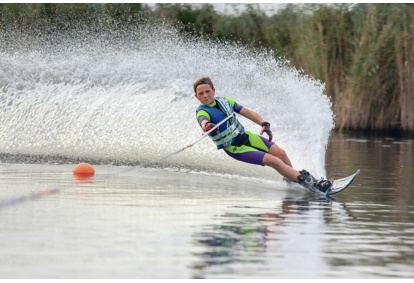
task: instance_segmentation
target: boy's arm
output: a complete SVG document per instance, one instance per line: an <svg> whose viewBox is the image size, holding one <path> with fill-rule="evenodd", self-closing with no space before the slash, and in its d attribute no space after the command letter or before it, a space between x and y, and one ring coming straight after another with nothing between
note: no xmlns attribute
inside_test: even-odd
<svg viewBox="0 0 414 283"><path fill-rule="evenodd" d="M263 122L265 122L263 118L257 113L252 110L249 109L245 107L243 107L240 111L239 115L240 114L250 120L254 122L259 125L262 125Z"/></svg>
<svg viewBox="0 0 414 283"><path fill-rule="evenodd" d="M269 142L272 141L273 137L273 134L270 128L270 123L266 122L260 115L252 110L248 109L245 107L243 107L240 111L239 115L240 114L245 117L259 125L262 126L262 129L260 134L263 134L265 131L269 137Z"/></svg>
<svg viewBox="0 0 414 283"><path fill-rule="evenodd" d="M206 111L202 110L201 110L197 112L196 117L197 115L197 120L199 124L203 131L206 131L206 127L205 129L206 124L210 121L210 117L208 113Z"/></svg>

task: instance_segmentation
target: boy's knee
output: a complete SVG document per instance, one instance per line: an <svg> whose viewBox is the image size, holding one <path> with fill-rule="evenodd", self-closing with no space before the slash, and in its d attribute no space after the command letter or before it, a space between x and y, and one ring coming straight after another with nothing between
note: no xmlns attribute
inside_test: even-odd
<svg viewBox="0 0 414 283"><path fill-rule="evenodd" d="M263 165L266 165L276 169L282 166L283 161L277 157L270 154L266 154L263 159Z"/></svg>
<svg viewBox="0 0 414 283"><path fill-rule="evenodd" d="M286 153L282 148L278 147L274 155L279 158L283 158L282 159L286 157L287 155Z"/></svg>

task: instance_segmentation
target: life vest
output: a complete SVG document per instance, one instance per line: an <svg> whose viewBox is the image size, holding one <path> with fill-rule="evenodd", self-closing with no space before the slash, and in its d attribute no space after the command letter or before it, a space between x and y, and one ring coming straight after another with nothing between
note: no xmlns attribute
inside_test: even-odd
<svg viewBox="0 0 414 283"><path fill-rule="evenodd" d="M229 116L233 114L233 118L231 118L223 124L219 126L218 130L213 132L209 134L210 137L216 145L218 150L226 147L232 144L236 136L244 133L244 128L233 113L234 113L233 107L231 105L225 98L220 97L216 97L215 99L219 106L220 110L213 106L201 105L197 108L196 113L200 110L204 110L209 114L211 119L211 123L217 124Z"/></svg>

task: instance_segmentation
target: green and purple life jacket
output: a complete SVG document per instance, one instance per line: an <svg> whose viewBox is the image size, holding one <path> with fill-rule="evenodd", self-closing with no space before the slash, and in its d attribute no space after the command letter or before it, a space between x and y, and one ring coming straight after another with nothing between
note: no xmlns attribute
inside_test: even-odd
<svg viewBox="0 0 414 283"><path fill-rule="evenodd" d="M217 124L229 116L233 114L233 118L231 118L226 122L219 126L218 130L213 132L209 134L210 137L216 145L218 150L226 147L232 144L237 136L244 133L244 128L233 113L234 113L234 108L226 98L220 97L215 97L215 100L218 105L218 108L214 106L205 105L201 105L197 108L196 113L201 110L204 110L211 117L209 122Z"/></svg>

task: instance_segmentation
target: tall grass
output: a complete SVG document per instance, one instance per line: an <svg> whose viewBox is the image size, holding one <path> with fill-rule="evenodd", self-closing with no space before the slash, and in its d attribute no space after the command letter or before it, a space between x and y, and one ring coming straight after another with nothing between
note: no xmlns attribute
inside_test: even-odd
<svg viewBox="0 0 414 283"><path fill-rule="evenodd" d="M330 95L335 97L334 109L337 116L336 123L340 129L345 128L384 130L397 130L409 132L414 131L414 123L413 60L413 31L414 10L412 5L369 5L362 10L352 11L351 18L352 30L343 34L348 36L343 38L349 61L342 67L338 65L333 66L337 73L343 72L344 78L337 76L331 77L330 81L343 83L338 90L329 90Z"/></svg>

